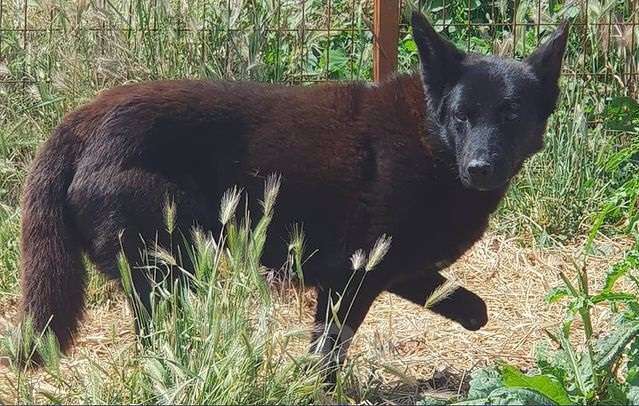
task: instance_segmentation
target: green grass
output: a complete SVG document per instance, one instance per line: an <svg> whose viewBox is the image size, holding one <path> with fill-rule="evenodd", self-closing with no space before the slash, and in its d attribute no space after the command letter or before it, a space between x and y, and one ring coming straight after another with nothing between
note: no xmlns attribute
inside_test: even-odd
<svg viewBox="0 0 639 406"><path fill-rule="evenodd" d="M297 1L239 1L229 16L225 1L193 1L188 8L175 1L157 1L122 0L99 2L28 2L29 26L44 29L27 35L27 46L21 31L3 31L0 38L0 80L28 80L27 84L0 84L0 309L18 298L19 191L36 148L69 111L92 98L100 90L127 82L165 78L219 78L301 82L329 79L371 79L371 0L332 1L331 22L334 32L300 31L303 20L307 27L324 28L328 22L327 1L308 1L303 11ZM361 386L347 370L341 377L343 385L331 392L319 382L320 371L300 368L313 361L286 355L293 332L277 331L269 317L273 300L259 278L259 260L246 258L225 274L217 274L220 264L208 261L216 251L204 237L196 253L202 257L196 273L207 282L193 293L167 286L153 324L156 328L148 346L124 347L104 360L93 360L85 367L61 371L53 361L47 373L55 388L44 394L29 374L20 374L14 393L22 402L43 401L98 403L180 402L261 403L322 403L329 399L343 402L365 399L371 388ZM560 104L548 125L545 150L525 165L491 224L494 231L516 238L522 244L559 245L585 239L595 223L599 233L628 236L628 217L616 212L617 202L633 208L633 171L609 164L636 138L636 128L611 129L606 118L613 96L637 97L637 88L619 83L622 73L637 65L637 50L605 41L605 32L596 25L574 28L569 48ZM537 44L536 29L518 27L516 43L510 26L473 28L447 28L443 31L459 45L480 52L501 51L523 56ZM575 3L544 2L540 22L553 23L566 16L582 20L587 7L590 24L612 21L611 13L630 22L629 1L591 1L581 8ZM471 1L473 22L508 22L514 14L519 23L537 22L537 8L530 1L520 1L515 11L507 2ZM434 21L466 22L467 8L430 0L423 3ZM399 67L404 72L416 64L416 52L408 29L401 28ZM112 289L93 273L89 287L89 305L95 307L112 299ZM2 29L21 28L23 1L3 2ZM230 242L231 255L246 251L248 240ZM590 77L570 74L584 71L611 75ZM255 237L254 231L239 227L240 235ZM278 26L292 28L278 35L270 30ZM601 215L604 209L616 216Z"/></svg>
<svg viewBox="0 0 639 406"><path fill-rule="evenodd" d="M583 81L563 79L561 103L549 121L544 150L528 162L511 187L494 223L497 230L542 244L551 243L567 243L587 234L592 224L593 217L601 207L611 186L625 175L621 173L608 171L606 164L624 142L622 133L606 129L604 123L593 123L591 118L602 114L606 101L601 98L597 90Z"/></svg>
<svg viewBox="0 0 639 406"><path fill-rule="evenodd" d="M0 206L0 301L10 295L14 295L18 276L17 268L18 254L18 243L17 239L19 226L19 218L18 211L13 208L6 206Z"/></svg>
<svg viewBox="0 0 639 406"><path fill-rule="evenodd" d="M97 404L110 403L215 404L315 404L329 401L346 402L356 401L347 390L353 379L349 367L338 373L335 386L326 384L324 378L328 372L320 355L294 353L289 349L291 341L308 339L305 332L279 331L274 317L277 309L260 263L260 259L279 188L279 177L272 176L265 183L263 216L256 224L249 224L249 213L236 214L241 195L237 188L230 189L221 201L220 220L225 230L217 237L193 229L195 245L189 254L194 259L195 269L184 270L169 249L148 253L149 262L143 268L132 269L123 257L119 260L125 294L134 306L140 306L140 301L132 287L132 272L147 272L156 276L176 272L181 273L184 278L177 280L166 278L154 287L151 315L143 311L144 321L139 324L142 334L134 347L124 347L121 354L114 354L110 360L68 369L61 366L56 342L52 335L37 335L26 322L20 331L2 339L0 349L12 362L29 357L35 347L44 359L44 378L52 385L45 391L40 389L38 380L32 379L27 370L15 366L10 370L17 378L10 399L0 398L3 403L70 402ZM372 272L388 250L389 240L381 238L372 248L370 253L358 250L353 272ZM303 236L298 235L291 246L293 258L303 259ZM172 229L171 216L167 214L167 228ZM333 306L350 306L349 302Z"/></svg>

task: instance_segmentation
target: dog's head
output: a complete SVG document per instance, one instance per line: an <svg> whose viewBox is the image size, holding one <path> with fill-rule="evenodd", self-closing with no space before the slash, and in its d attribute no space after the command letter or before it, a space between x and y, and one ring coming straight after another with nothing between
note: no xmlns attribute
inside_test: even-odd
<svg viewBox="0 0 639 406"><path fill-rule="evenodd" d="M412 17L413 36L419 52L423 80L429 113L441 141L455 156L460 179L465 186L479 190L491 190L504 186L520 169L524 160L542 148L546 121L555 108L559 92L558 81L569 28L565 22L552 34L550 38L523 61L465 53L437 33L421 13L415 12Z"/></svg>

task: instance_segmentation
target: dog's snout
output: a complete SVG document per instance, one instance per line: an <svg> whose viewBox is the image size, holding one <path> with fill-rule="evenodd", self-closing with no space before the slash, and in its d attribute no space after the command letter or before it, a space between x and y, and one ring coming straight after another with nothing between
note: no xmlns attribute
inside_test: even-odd
<svg viewBox="0 0 639 406"><path fill-rule="evenodd" d="M467 170L471 180L475 182L479 182L483 183L491 178L494 172L494 166L490 163L484 160L477 159L473 159L468 165Z"/></svg>

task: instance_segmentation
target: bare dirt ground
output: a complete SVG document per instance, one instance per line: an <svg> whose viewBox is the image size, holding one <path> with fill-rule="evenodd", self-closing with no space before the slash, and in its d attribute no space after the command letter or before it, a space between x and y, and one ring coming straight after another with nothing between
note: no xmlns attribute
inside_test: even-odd
<svg viewBox="0 0 639 406"><path fill-rule="evenodd" d="M383 389L376 392L377 401L385 403L413 403L422 392L445 396L463 390L471 370L501 359L525 369L532 364L535 345L545 337L544 329L554 329L561 321L564 311L560 304L547 305L543 299L549 289L560 284L559 270L573 276L582 251L580 244L554 249L522 248L512 241L488 235L445 273L460 284L480 295L488 303L489 323L481 331L469 332L456 324L391 294L384 294L377 300L357 334L349 353L359 379L377 382ZM134 345L131 314L121 295L115 295L116 299L89 309L72 353L63 360L64 365L84 364L88 359L107 360L131 350ZM313 294L305 292L301 317L295 300L277 299L278 331L308 331L312 317ZM586 268L594 286L599 286L611 264L620 258L628 242L604 240L596 244L600 253L587 259ZM0 398L10 402L16 377L0 366ZM6 303L0 309L0 329L5 330L15 314L14 308ZM597 310L593 322L597 331L609 321L610 315L606 310ZM303 337L294 343L294 351L304 352L308 344Z"/></svg>

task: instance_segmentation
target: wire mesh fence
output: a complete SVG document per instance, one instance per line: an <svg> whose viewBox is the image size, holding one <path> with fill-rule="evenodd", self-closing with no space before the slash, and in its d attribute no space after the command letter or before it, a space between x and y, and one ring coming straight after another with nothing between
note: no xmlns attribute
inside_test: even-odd
<svg viewBox="0 0 639 406"><path fill-rule="evenodd" d="M75 81L85 81L98 88L128 81L167 78L209 78L242 79L292 83L305 83L332 80L372 79L373 44L380 39L373 34L373 0L201 0L187 1L157 0L0 0L0 85L5 88L17 86L27 90L33 86L67 86ZM571 19L573 28L564 73L603 83L602 93L612 86L627 94L637 95L639 57L639 0L458 0L405 1L398 2L401 11L397 23L400 38L397 47L398 71L406 71L415 65L417 56L408 25L410 11L418 6L428 15L435 26L459 46L470 51L520 57L527 55L563 19Z"/></svg>

